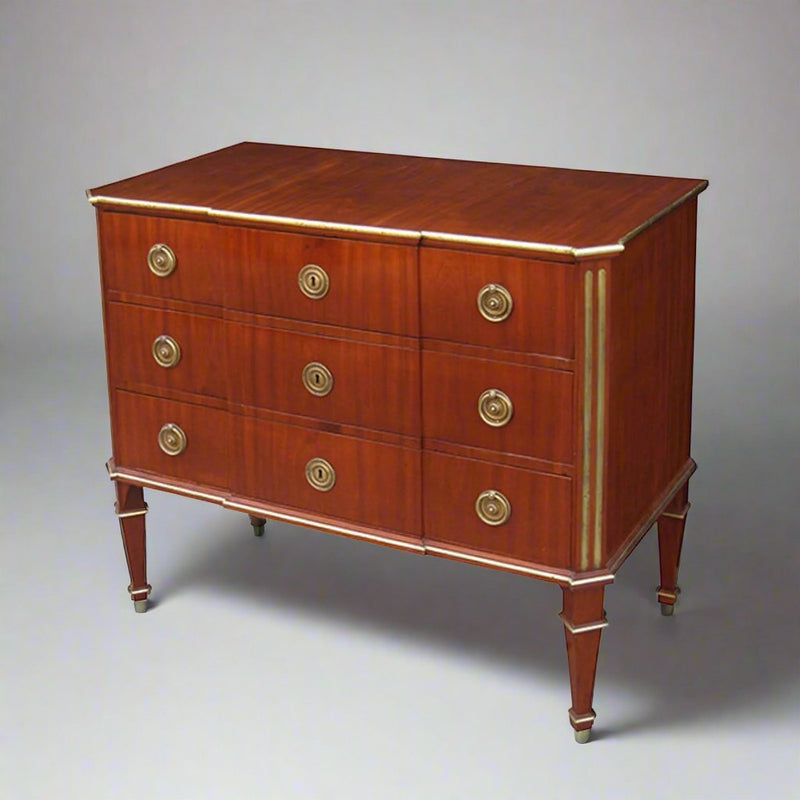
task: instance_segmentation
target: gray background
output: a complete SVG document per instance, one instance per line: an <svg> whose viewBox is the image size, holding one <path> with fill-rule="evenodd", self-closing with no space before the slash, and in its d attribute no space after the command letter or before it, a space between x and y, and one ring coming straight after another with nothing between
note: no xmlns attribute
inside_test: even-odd
<svg viewBox="0 0 800 800"><path fill-rule="evenodd" d="M9 798L509 798L571 796L590 789L597 797L766 797L796 789L800 646L797 620L798 528L798 169L800 6L797 2L247 2L46 2L3 0L1 16L2 102L0 389L2 572L2 795ZM698 462L681 579L685 591L675 619L661 619L652 592L658 578L654 535L647 537L606 595L610 626L604 634L595 703L598 715L593 745L574 746L566 715L569 701L557 587L275 524L266 541L254 540L244 517L203 504L150 492L150 573L157 609L134 616L103 462L110 452L93 213L82 190L245 139L441 156L710 178L699 213L694 453Z"/></svg>

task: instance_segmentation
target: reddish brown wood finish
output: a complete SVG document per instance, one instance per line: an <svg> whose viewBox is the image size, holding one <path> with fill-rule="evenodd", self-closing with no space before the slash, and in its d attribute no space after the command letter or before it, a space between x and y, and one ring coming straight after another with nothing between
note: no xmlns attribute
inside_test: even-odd
<svg viewBox="0 0 800 800"><path fill-rule="evenodd" d="M115 510L118 516L130 582L128 589L132 601L137 602L137 610L143 609L151 588L147 581L146 562L146 537L145 516L146 506L142 487L120 480L115 480L116 498Z"/></svg>
<svg viewBox="0 0 800 800"><path fill-rule="evenodd" d="M462 251L422 247L420 255L420 275L422 335L427 338L447 340L516 351L526 351L565 358L573 358L573 312L574 266L550 263L539 260L477 254ZM480 314L477 301L480 290L488 284L500 284L508 290L513 300L513 308L509 318L499 322L489 321Z"/></svg>
<svg viewBox="0 0 800 800"><path fill-rule="evenodd" d="M562 619L565 625L565 635L569 668L572 703L570 710L570 722L576 731L584 731L592 728L595 714L592 705L598 655L602 628L580 631L581 627L605 621L605 615L603 606L604 592L603 585L577 588L563 587L563 602ZM571 628L577 631L572 633Z"/></svg>
<svg viewBox="0 0 800 800"><path fill-rule="evenodd" d="M306 417L417 436L420 432L419 353L417 349L391 347L320 336L292 333L261 327L228 323L228 339L231 369L229 383L232 401L243 404L262 407ZM305 386L302 379L303 370L309 363L322 363L333 374L333 389L326 396L315 396Z"/></svg>
<svg viewBox="0 0 800 800"><path fill-rule="evenodd" d="M264 144L242 143L220 151L92 190L97 195L200 206L199 215L208 207L231 211L418 231L431 231L584 247L612 244L705 182L698 180L522 166Z"/></svg>
<svg viewBox="0 0 800 800"><path fill-rule="evenodd" d="M224 324L222 320L195 314L186 314L112 302L107 305L107 344L111 369L110 380L113 386L135 388L162 387L214 397L226 397L227 391ZM151 351L155 338L167 334L179 344L181 356L177 366L166 368L158 364Z"/></svg>
<svg viewBox="0 0 800 800"><path fill-rule="evenodd" d="M426 543L459 546L486 553L557 567L569 567L569 549L571 482L569 478L522 470L476 460L426 452L423 458L424 527ZM476 512L475 504L479 494L486 490L500 491L509 501L512 511L509 521L499 526L491 526L481 521Z"/></svg>
<svg viewBox="0 0 800 800"><path fill-rule="evenodd" d="M224 287L226 307L280 317L416 336L419 328L417 293L417 248L412 246L371 243L224 226L217 235L223 263L234 266ZM299 288L298 273L305 264L315 264L326 270L330 283L328 293L321 299L308 298Z"/></svg>
<svg viewBox="0 0 800 800"><path fill-rule="evenodd" d="M233 463L232 492L248 498L260 498L269 502L400 532L421 536L420 451L291 426L265 422L254 418L241 417L236 419L234 440L237 457ZM306 464L313 458L325 458L335 469L336 483L330 491L323 492L311 487L305 476Z"/></svg>
<svg viewBox="0 0 800 800"><path fill-rule="evenodd" d="M688 483L678 493L662 515L658 518L658 533L660 568L660 584L657 591L658 600L665 615L670 615L680 593L680 588L677 582L686 520L690 505L688 501Z"/></svg>
<svg viewBox="0 0 800 800"><path fill-rule="evenodd" d="M203 222L173 220L132 214L101 212L98 217L101 260L107 289L221 306L222 300L220 285L230 277L220 263L219 250L215 243L216 226ZM168 245L175 253L177 265L173 273L165 277L156 276L148 267L147 256L151 246L159 243Z"/></svg>
<svg viewBox="0 0 800 800"><path fill-rule="evenodd" d="M118 467L138 468L162 475L191 480L201 487L226 487L228 483L229 429L229 418L226 412L193 404L183 403L116 390L113 401L115 418L114 441L114 458ZM177 424L186 434L187 446L184 452L175 456L166 455L159 447L158 436L160 429L167 423Z"/></svg>
<svg viewBox="0 0 800 800"><path fill-rule="evenodd" d="M637 523L652 510L666 487L687 463L690 456L691 402L694 318L694 269L697 201L691 201L675 211L631 242L624 253L610 263L608 325L608 427L606 461L605 560L609 561L637 531Z"/></svg>
<svg viewBox="0 0 800 800"><path fill-rule="evenodd" d="M572 422L573 377L569 372L534 368L500 362L425 352L422 359L423 371L423 401L424 435L426 439L450 441L489 449L522 454L560 463L571 463L574 458ZM479 396L487 389L499 389L509 396L514 408L512 419L504 427L491 427L480 418L478 407Z"/></svg>

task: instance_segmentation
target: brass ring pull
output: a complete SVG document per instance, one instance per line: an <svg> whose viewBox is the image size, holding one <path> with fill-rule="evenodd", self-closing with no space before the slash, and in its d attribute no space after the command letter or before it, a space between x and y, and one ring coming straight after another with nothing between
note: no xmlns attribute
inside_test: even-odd
<svg viewBox="0 0 800 800"><path fill-rule="evenodd" d="M509 423L513 416L514 410L512 401L505 393L497 389L488 389L481 394L478 401L478 409L481 419L488 425L494 427L503 427Z"/></svg>
<svg viewBox="0 0 800 800"><path fill-rule="evenodd" d="M491 322L501 322L509 317L513 309L513 300L509 291L501 285L492 283L482 287L477 296L477 303L479 311L484 318Z"/></svg>
<svg viewBox="0 0 800 800"><path fill-rule="evenodd" d="M174 251L167 244L157 243L152 246L149 251L147 257L147 262L150 270L158 277L167 277L176 269L177 261Z"/></svg>
<svg viewBox="0 0 800 800"><path fill-rule="evenodd" d="M177 424L171 423L166 423L160 430L158 436L158 443L161 450L166 454L170 456L177 456L184 452L188 443L185 432Z"/></svg>
<svg viewBox="0 0 800 800"><path fill-rule="evenodd" d="M511 515L511 506L509 501L501 492L494 490L486 490L479 495L475 504L475 509L478 516L485 524L492 526L498 526L507 522Z"/></svg>
<svg viewBox="0 0 800 800"><path fill-rule="evenodd" d="M298 282L300 290L308 297L316 300L324 298L328 293L330 286L330 281L327 273L321 266L314 264L307 264L298 272Z"/></svg>
<svg viewBox="0 0 800 800"><path fill-rule="evenodd" d="M305 469L306 478L309 484L315 489L322 492L330 491L334 487L336 480L336 474L332 465L326 460L322 458L313 458L307 462Z"/></svg>
<svg viewBox="0 0 800 800"><path fill-rule="evenodd" d="M176 340L167 335L160 335L154 341L152 347L152 354L157 364L164 368L171 368L176 366L179 362L181 358L181 350L179 345Z"/></svg>
<svg viewBox="0 0 800 800"><path fill-rule="evenodd" d="M304 367L302 374L302 380L305 387L311 394L321 397L328 395L332 391L334 381L332 373L324 364L317 362L311 362Z"/></svg>

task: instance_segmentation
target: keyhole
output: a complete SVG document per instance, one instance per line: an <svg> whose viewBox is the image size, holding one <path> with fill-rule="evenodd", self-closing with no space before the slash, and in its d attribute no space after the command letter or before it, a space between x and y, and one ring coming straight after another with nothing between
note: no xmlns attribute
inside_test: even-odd
<svg viewBox="0 0 800 800"><path fill-rule="evenodd" d="M315 373L314 378L314 380L315 384L319 385L320 383L321 382L319 373Z"/></svg>
<svg viewBox="0 0 800 800"><path fill-rule="evenodd" d="M321 468L318 468L317 474L318 480L322 481L323 477L323 472Z"/></svg>
<svg viewBox="0 0 800 800"><path fill-rule="evenodd" d="M312 288L316 288L317 280L316 276L313 274L309 277L309 281L310 283Z"/></svg>

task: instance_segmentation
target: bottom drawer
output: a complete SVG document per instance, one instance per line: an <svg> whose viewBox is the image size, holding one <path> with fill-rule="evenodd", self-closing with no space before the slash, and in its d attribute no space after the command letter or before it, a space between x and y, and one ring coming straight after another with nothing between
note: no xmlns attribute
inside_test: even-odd
<svg viewBox="0 0 800 800"><path fill-rule="evenodd" d="M426 541L444 543L554 567L569 567L570 558L571 508L572 480L568 478L426 451L423 458L424 490L424 525Z"/></svg>
<svg viewBox="0 0 800 800"><path fill-rule="evenodd" d="M420 451L246 417L238 417L235 422L235 474L232 478L232 492L245 497L283 505L399 532L421 536L421 500Z"/></svg>
<svg viewBox="0 0 800 800"><path fill-rule="evenodd" d="M117 390L114 394L114 456L117 467L145 470L213 487L226 487L228 482L228 416L225 411Z"/></svg>

